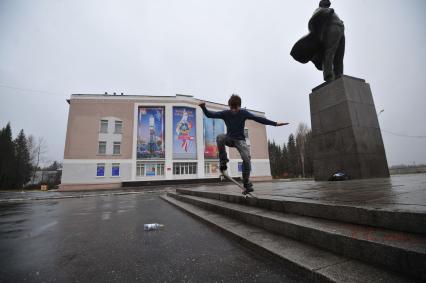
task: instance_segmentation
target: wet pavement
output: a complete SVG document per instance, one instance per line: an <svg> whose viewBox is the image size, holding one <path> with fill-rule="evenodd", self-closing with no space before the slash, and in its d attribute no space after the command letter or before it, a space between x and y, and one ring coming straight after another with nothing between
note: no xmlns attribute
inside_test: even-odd
<svg viewBox="0 0 426 283"><path fill-rule="evenodd" d="M420 213L426 213L426 174L414 174L410 175L395 175L390 178L376 179L355 180L336 182L292 181L285 181L259 182L254 185L255 195L262 198L294 200L295 201L334 204L338 204L367 207L392 211L404 211ZM193 187L194 190L219 192L229 194L239 194L239 188L234 185L227 184L218 186L204 185Z"/></svg>
<svg viewBox="0 0 426 283"><path fill-rule="evenodd" d="M153 282L196 282L200 281L215 282L293 282L299 280L292 273L266 258L256 254L236 241L228 238L213 228L195 219L160 199L159 194L178 187L197 190L239 194L239 188L229 183L219 184L153 187L144 190L136 189L126 189L109 191L67 192L15 192L0 192L0 282L132 282L136 281ZM393 176L389 179L358 180L338 182L290 181L255 182L255 194L263 198L295 200L305 202L328 203L380 208L393 211L407 211L426 214L426 174ZM165 223L165 229L146 233L143 229L143 223Z"/></svg>
<svg viewBox="0 0 426 283"><path fill-rule="evenodd" d="M241 245L237 241L228 238L212 227L195 219L160 199L158 193L139 192L127 194L117 194L101 192L95 193L90 197L65 198L25 201L14 201L10 198L0 204L0 282L132 282L136 281L149 282L294 282L298 279L283 267ZM165 225L163 230L147 232L143 230L143 223L161 223ZM64 196L63 193L51 194L52 197Z"/></svg>
<svg viewBox="0 0 426 283"><path fill-rule="evenodd" d="M132 188L111 190L85 191L80 191L60 192L56 190L42 191L38 190L28 191L18 191L14 190L8 191L6 190L0 191L0 203L29 201L40 200L66 199L75 198L93 197L106 196L120 195L135 194L146 194L164 192L167 190L171 189L171 187L148 187L143 189L139 188Z"/></svg>

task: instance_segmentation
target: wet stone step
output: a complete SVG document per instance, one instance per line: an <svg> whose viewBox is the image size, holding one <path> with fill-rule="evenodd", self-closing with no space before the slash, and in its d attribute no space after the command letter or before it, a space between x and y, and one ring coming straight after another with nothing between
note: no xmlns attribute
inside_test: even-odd
<svg viewBox="0 0 426 283"><path fill-rule="evenodd" d="M182 201L197 205L203 208L214 211L276 233L317 246L324 249L386 268L399 271L410 276L421 276L426 268L426 238L420 235L345 223L316 218L277 212L249 206L185 195L170 193L168 195Z"/></svg>
<svg viewBox="0 0 426 283"><path fill-rule="evenodd" d="M387 271L343 256L332 253L305 243L300 242L265 230L219 213L204 209L198 206L178 200L170 195L161 196L166 201L194 216L218 228L225 233L241 242L243 244L260 253L270 256L275 260L279 261L299 274L305 281L312 282L416 282L411 279L403 277L391 271Z"/></svg>
<svg viewBox="0 0 426 283"><path fill-rule="evenodd" d="M253 198L245 198L238 193L220 192L186 189L176 189L177 193L212 199L221 200L227 202L247 205L275 211L308 216L357 224L406 232L422 234L426 234L426 213L410 211L392 210L387 210L380 207L363 206L361 205L336 203L304 199L299 199L292 197L281 197L261 194L256 192L258 197L257 199Z"/></svg>

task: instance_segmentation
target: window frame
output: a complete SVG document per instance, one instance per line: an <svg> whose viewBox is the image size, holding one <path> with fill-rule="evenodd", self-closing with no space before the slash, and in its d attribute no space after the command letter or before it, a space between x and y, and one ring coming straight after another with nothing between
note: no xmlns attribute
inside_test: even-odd
<svg viewBox="0 0 426 283"><path fill-rule="evenodd" d="M108 131L109 121L105 119L101 119L100 122L100 124L99 133L106 134L108 134ZM104 127L102 127L106 122L106 130L104 133L103 128Z"/></svg>
<svg viewBox="0 0 426 283"><path fill-rule="evenodd" d="M111 177L118 178L116 177L121 177L121 168L120 163L112 163L111 166ZM114 171L113 173L114 167L118 167L118 175L114 175Z"/></svg>
<svg viewBox="0 0 426 283"><path fill-rule="evenodd" d="M136 167L136 176L139 177L145 177L145 163L139 162L137 162ZM143 173L143 174L140 173L144 172ZM138 173L139 170L139 175Z"/></svg>
<svg viewBox="0 0 426 283"><path fill-rule="evenodd" d="M121 155L121 142L119 142L115 141L114 143L113 141L113 155ZM115 152L115 149L118 144L118 153Z"/></svg>
<svg viewBox="0 0 426 283"><path fill-rule="evenodd" d="M250 130L248 128L244 128L244 134L246 142L247 145L250 146Z"/></svg>
<svg viewBox="0 0 426 283"><path fill-rule="evenodd" d="M136 164L136 177L140 177L142 178L146 177L151 178L160 177L164 177L165 175L165 162L160 161L156 162L150 162L138 161ZM146 174L148 170L147 169L148 165L150 168L154 167L155 175L151 176L149 176Z"/></svg>
<svg viewBox="0 0 426 283"><path fill-rule="evenodd" d="M106 176L105 172L106 168L106 163L97 163L96 166L96 178L105 178ZM98 175L98 168L102 166L103 168L103 175Z"/></svg>
<svg viewBox="0 0 426 283"><path fill-rule="evenodd" d="M173 175L184 175L182 176L189 175L197 175L198 173L198 163L196 162L173 162Z"/></svg>
<svg viewBox="0 0 426 283"><path fill-rule="evenodd" d="M244 135L246 139L249 139L249 129L248 128L244 128Z"/></svg>
<svg viewBox="0 0 426 283"><path fill-rule="evenodd" d="M98 141L98 155L106 155L107 153L107 142L105 141ZM103 153L100 151L101 147L101 143L104 144L105 151Z"/></svg>
<svg viewBox="0 0 426 283"><path fill-rule="evenodd" d="M115 120L114 123L114 134L122 134L123 128L123 122L120 120ZM121 126L120 127L120 131L117 131L117 126L118 122Z"/></svg>

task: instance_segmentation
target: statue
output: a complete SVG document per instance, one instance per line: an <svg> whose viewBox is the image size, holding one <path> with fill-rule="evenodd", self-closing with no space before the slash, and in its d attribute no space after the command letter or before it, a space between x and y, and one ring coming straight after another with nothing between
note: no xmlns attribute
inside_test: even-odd
<svg viewBox="0 0 426 283"><path fill-rule="evenodd" d="M304 64L310 61L312 61L318 70L323 70L324 80L328 82L338 78L343 75L343 62L345 47L344 25L338 16L334 11L334 9L330 8L331 4L330 0L321 0L319 4L319 8L316 9L308 24L309 30L309 34L301 38L293 47L290 54L295 60Z"/></svg>

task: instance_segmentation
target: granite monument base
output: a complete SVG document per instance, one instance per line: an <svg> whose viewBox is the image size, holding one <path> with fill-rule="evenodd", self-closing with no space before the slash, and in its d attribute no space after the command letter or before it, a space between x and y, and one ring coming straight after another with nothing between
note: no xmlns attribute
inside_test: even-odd
<svg viewBox="0 0 426 283"><path fill-rule="evenodd" d="M337 80L323 84L313 89L310 95L310 103L314 166L315 180L321 181L328 180L334 172L341 170L347 173L351 179L389 177L389 171L378 119L370 87L363 79L347 76L343 76Z"/></svg>

